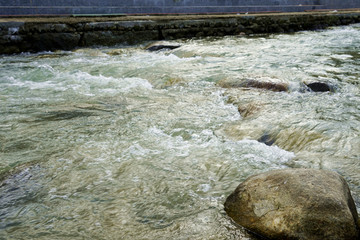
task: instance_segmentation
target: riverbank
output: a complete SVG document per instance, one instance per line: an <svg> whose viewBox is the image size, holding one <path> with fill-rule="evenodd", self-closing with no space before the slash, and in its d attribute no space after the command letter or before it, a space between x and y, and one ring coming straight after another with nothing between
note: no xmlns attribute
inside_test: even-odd
<svg viewBox="0 0 360 240"><path fill-rule="evenodd" d="M346 25L360 22L360 9L355 9L350 11L323 11L317 12L283 13L244 14L228 15L175 15L153 16L127 16L77 17L5 18L0 18L0 42L2 46L0 54L11 54L25 52L32 52L62 50L69 50L81 47L124 45L140 44L151 41L212 36L239 35L245 35L271 33L289 33L298 31L322 29L332 26Z"/></svg>

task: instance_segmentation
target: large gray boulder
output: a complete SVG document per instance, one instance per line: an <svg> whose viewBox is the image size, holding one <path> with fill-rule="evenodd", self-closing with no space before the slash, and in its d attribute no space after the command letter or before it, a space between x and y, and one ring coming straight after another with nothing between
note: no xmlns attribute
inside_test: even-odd
<svg viewBox="0 0 360 240"><path fill-rule="evenodd" d="M239 185L236 189L227 199L225 203L225 211L235 222L249 230L266 238L273 239L344 240L355 240L360 239L358 221L358 216L355 205L346 181L338 174L334 172L322 170L302 169L287 169L272 171L252 176Z"/></svg>

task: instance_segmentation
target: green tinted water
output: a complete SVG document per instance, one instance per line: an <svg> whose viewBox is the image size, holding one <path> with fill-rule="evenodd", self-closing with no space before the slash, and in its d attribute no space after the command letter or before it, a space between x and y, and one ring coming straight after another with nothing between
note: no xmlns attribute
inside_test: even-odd
<svg viewBox="0 0 360 240"><path fill-rule="evenodd" d="M197 40L178 41L181 47L172 51L146 52L141 46L116 48L82 49L71 52L28 54L0 57L0 170L3 181L0 186L0 239L253 239L246 232L235 227L223 211L223 202L240 182L250 175L272 169L302 167L337 170L348 181L358 208L360 207L360 73L360 25L355 25L317 32L304 32L288 35L212 38ZM289 92L274 92L256 89L223 89L217 83L231 79L249 79L279 81L290 85ZM334 93L304 92L303 82L321 81L332 84L336 88ZM257 140L269 136L274 143L269 146ZM248 114L241 116L237 106L249 109Z"/></svg>

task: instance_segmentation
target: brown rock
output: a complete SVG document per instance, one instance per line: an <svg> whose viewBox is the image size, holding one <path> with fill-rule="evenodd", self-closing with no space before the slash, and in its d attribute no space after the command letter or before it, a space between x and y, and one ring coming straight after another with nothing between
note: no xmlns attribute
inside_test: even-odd
<svg viewBox="0 0 360 240"><path fill-rule="evenodd" d="M346 182L340 175L334 172L322 170L300 169L286 169L267 172L250 177L238 186L234 192L228 197L225 203L225 210L230 217L237 223L251 231L264 237L271 239L338 240L355 240L360 238L359 235L358 216L354 202Z"/></svg>
<svg viewBox="0 0 360 240"><path fill-rule="evenodd" d="M276 92L279 92L288 91L288 86L286 83L278 82L265 81L252 79L248 79L246 80L224 80L219 82L219 85L224 88L253 88L264 89Z"/></svg>

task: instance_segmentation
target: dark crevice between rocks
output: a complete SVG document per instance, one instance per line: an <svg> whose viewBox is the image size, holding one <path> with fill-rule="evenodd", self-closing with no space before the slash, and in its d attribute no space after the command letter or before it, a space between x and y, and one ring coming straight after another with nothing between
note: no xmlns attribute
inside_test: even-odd
<svg viewBox="0 0 360 240"><path fill-rule="evenodd" d="M84 33L80 33L80 37L78 45L79 47L83 47L86 46L86 42L85 38L84 34L85 35Z"/></svg>
<svg viewBox="0 0 360 240"><path fill-rule="evenodd" d="M159 25L158 28L158 40L165 40L165 38L163 34L162 29Z"/></svg>

